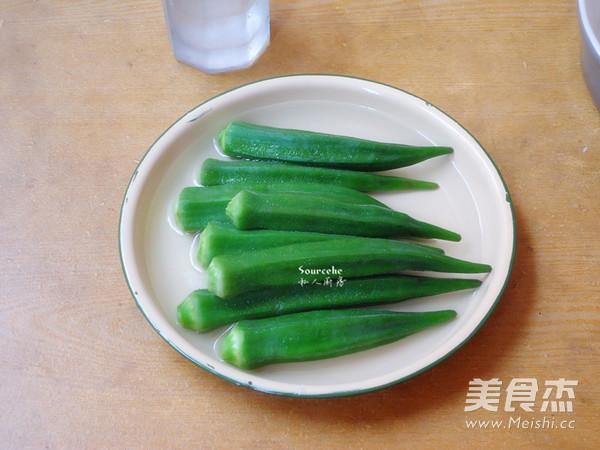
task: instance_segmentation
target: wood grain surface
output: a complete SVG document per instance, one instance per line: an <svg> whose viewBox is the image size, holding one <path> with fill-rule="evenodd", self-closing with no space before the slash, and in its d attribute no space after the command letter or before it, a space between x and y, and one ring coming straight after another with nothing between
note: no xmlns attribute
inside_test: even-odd
<svg viewBox="0 0 600 450"><path fill-rule="evenodd" d="M543 448L598 448L600 397L598 352L600 143L600 115L584 85L579 57L580 39L575 0L378 0L271 0L272 40L264 56L249 70L209 76L173 59L160 0L41 0L33 1L3 0L0 4L0 372L0 448L291 448ZM370 394L336 399L293 399L264 394L234 386L198 368L171 348L152 328L132 301L121 268L117 239L120 206L131 175L151 143L182 114L222 91L259 79L297 73L340 74L366 78L405 89L433 103L465 126L489 152L506 180L517 213L518 245L513 275L502 300L486 324L473 339L442 364L402 384ZM505 386L514 379L577 380L572 412L518 412L464 411L470 380L501 379ZM547 419L573 428L468 428L467 420L502 420L505 425L519 416L524 420Z"/></svg>

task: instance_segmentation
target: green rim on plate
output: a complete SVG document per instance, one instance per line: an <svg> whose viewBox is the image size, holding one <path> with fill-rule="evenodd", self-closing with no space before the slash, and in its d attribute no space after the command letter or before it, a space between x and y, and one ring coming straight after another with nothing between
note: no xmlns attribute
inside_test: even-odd
<svg viewBox="0 0 600 450"><path fill-rule="evenodd" d="M497 167L485 149L465 128L437 107L418 97L396 87L360 78L336 75L305 74L265 79L234 88L207 100L179 118L152 144L139 163L128 185L123 202L119 222L119 248L121 261L126 281L139 309L160 336L185 357L205 370L234 384L267 393L287 396L320 398L361 394L385 388L407 380L433 367L453 354L475 335L487 320L505 291L512 271L516 249L516 224L513 205L505 182ZM472 163L486 168L491 178L478 179L472 183L479 189L482 183L492 183L501 212L476 210L477 214L499 214L503 220L505 237L500 272L495 277L492 292L485 292L485 310L474 319L461 326L453 336L452 343L431 354L427 363L415 364L414 370L407 368L403 376L392 376L406 368L396 370L387 378L367 377L365 382L358 381L320 386L286 381L285 370L272 376L270 371L254 373L231 367L207 351L200 350L190 341L197 338L179 326L169 312L171 307L163 305L151 285L149 272L144 269L150 257L140 249L147 233L145 221L152 222L146 214L153 201L147 186L153 186L157 192L160 185L158 170L168 171L165 167L175 163L179 155L170 155L169 149L190 146L190 142L181 143L193 127L201 127L208 117L217 117L221 122L233 120L229 107L237 101L243 102L260 112L271 107L268 97L270 92L294 92L319 88L335 90L337 85L341 91L356 92L361 99L373 97L379 99L386 93L395 97L390 101L392 109L396 102L407 102L407 108L412 107L423 113L430 127L439 124L448 135L469 143L473 150ZM331 101L332 105L342 100L337 97ZM371 106L361 104L356 107L367 108Z"/></svg>

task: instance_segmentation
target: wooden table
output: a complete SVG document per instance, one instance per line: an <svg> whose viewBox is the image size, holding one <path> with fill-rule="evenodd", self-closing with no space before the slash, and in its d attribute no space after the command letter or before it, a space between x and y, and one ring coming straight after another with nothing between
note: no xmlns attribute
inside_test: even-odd
<svg viewBox="0 0 600 450"><path fill-rule="evenodd" d="M441 0L435 1L271 0L272 40L266 54L249 70L210 76L175 61L166 34L161 3L157 0L114 1L6 0L0 4L1 225L0 388L0 448L272 448L326 448L598 448L600 398L598 350L600 143L600 117L583 82L579 58L580 40L575 0ZM334 399L297 399L263 394L235 386L200 369L177 353L153 330L133 302L122 274L117 239L120 207L128 181L148 147L174 121L196 105L225 90L262 78L299 73L343 74L371 79L407 90L431 102L462 123L486 148L503 174L512 196L517 216L518 246L513 275L503 299L482 330L453 356L426 373L391 388L359 396ZM465 411L470 380L500 380L502 389L498 411ZM506 408L507 388L521 379L535 380L539 386L534 412ZM563 406L570 400L573 412L540 412L547 381L578 381L563 392ZM548 401L560 402L554 390Z"/></svg>

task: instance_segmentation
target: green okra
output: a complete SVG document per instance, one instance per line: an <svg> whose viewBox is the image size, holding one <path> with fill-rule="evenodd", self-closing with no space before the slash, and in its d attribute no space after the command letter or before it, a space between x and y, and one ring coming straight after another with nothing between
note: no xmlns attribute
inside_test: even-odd
<svg viewBox="0 0 600 450"><path fill-rule="evenodd" d="M431 224L417 220L406 214L376 205L363 205L340 202L328 197L319 197L297 193L270 193L266 194L248 191L241 191L231 200L225 211L237 228L245 230L254 229L271 229L293 231L303 231L371 237L397 237L430 238L458 241L462 238L459 234Z"/></svg>
<svg viewBox="0 0 600 450"><path fill-rule="evenodd" d="M242 184L236 183L213 186L193 186L182 189L175 203L174 213L176 225L184 232L196 232L201 230L210 222L218 222L231 223L231 219L225 213L226 206L236 194L245 189L250 189L256 192L300 192L317 196L323 196L341 201L367 205L377 205L383 207L388 207L367 194L347 188L337 186L312 183L302 183L291 182L287 183L258 183Z"/></svg>
<svg viewBox="0 0 600 450"><path fill-rule="evenodd" d="M199 242L197 259L203 267L207 267L215 256L223 254L241 254L248 251L259 250L266 248L289 245L295 243L324 241L334 238L335 236L321 233L299 232L292 232L272 230L255 230L245 231L239 230L230 224L214 223L209 223L200 235Z"/></svg>
<svg viewBox="0 0 600 450"><path fill-rule="evenodd" d="M250 370L269 364L308 361L335 357L369 349L394 342L416 333L448 321L456 317L456 311L450 310L419 312L402 312L379 310L351 309L353 310L318 310L254 320L244 320L237 323L227 332L220 345L221 356L227 362L243 369Z"/></svg>
<svg viewBox="0 0 600 450"><path fill-rule="evenodd" d="M178 321L184 327L201 332L206 332L222 326L242 320L263 318L309 310L360 307L388 304L406 300L437 295L444 293L478 288L482 281L475 279L444 278L398 275L364 278L347 279L333 277L328 284L310 282L305 285L299 284L250 292L227 299L220 298L206 289L199 289L192 292L177 307Z"/></svg>
<svg viewBox="0 0 600 450"><path fill-rule="evenodd" d="M345 136L293 129L284 129L236 121L228 125L220 134L218 141L223 153L229 156L246 159L271 160L285 161L300 164L363 171L380 171L412 165L440 155L452 153L452 148L443 146L415 146L393 143L380 142Z"/></svg>
<svg viewBox="0 0 600 450"><path fill-rule="evenodd" d="M210 222L205 228L200 235L198 248L197 259L200 264L206 268L215 256L226 254L241 254L245 252L305 242L314 242L335 239L371 239L344 235L336 235L320 233L306 232L283 231L266 229L256 230L240 230L231 224ZM444 253L443 249L424 245L425 249Z"/></svg>
<svg viewBox="0 0 600 450"><path fill-rule="evenodd" d="M410 179L397 176L389 176L363 172L319 167L311 167L283 162L236 160L226 161L208 158L203 162L200 173L200 182L205 186L232 183L254 183L259 182L268 183L287 182L291 181L337 185L365 192L371 191L430 189L435 189L439 186L432 182Z"/></svg>
<svg viewBox="0 0 600 450"><path fill-rule="evenodd" d="M453 273L486 273L491 271L491 266L459 259L407 242L384 239L332 239L328 241L301 243L232 255L225 254L213 258L207 269L207 289L223 299L249 291L278 286L293 285L299 283L303 274L310 274L312 279L323 280L328 277L337 276L351 278L408 271L427 271Z"/></svg>

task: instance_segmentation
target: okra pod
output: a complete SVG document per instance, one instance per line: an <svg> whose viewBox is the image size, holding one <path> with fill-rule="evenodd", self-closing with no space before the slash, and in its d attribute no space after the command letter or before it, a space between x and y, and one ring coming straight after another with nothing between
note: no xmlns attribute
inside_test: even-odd
<svg viewBox="0 0 600 450"><path fill-rule="evenodd" d="M225 211L237 228L246 230L253 229L270 229L294 231L304 231L372 237L401 237L432 238L456 241L462 239L459 234L431 224L417 220L406 214L376 205L363 205L340 202L330 198L302 194L276 193L266 194L241 190L231 201Z"/></svg>
<svg viewBox="0 0 600 450"><path fill-rule="evenodd" d="M228 331L220 345L221 356L227 362L243 369L250 370L269 364L316 360L335 357L357 352L388 344L455 318L457 314L452 310L420 312L399 312L393 311L352 309L354 310L319 310L253 320L244 320L237 323Z"/></svg>
<svg viewBox="0 0 600 450"><path fill-rule="evenodd" d="M453 273L485 273L491 271L491 267L485 264L466 261L425 249L421 246L406 242L384 239L334 239L321 242L301 243L232 255L225 254L213 258L207 270L207 288L221 298L228 298L243 292L278 286L293 285L301 282L303 275L310 275L311 279L323 280L328 277L338 277L351 278L408 271L427 271Z"/></svg>
<svg viewBox="0 0 600 450"><path fill-rule="evenodd" d="M352 137L301 130L277 128L237 121L230 124L221 132L218 141L223 153L229 156L246 159L273 160L291 162L307 165L365 171L380 171L412 165L440 155L452 153L452 148L443 146L414 146L395 143L380 142Z"/></svg>
<svg viewBox="0 0 600 450"><path fill-rule="evenodd" d="M271 183L295 181L300 182L329 184L341 186L365 192L372 191L401 190L428 189L435 189L439 186L432 182L410 179L397 176L389 176L356 171L318 167L312 167L282 162L235 160L226 161L208 158L202 163L200 174L200 181L204 186L231 183Z"/></svg>
<svg viewBox="0 0 600 450"><path fill-rule="evenodd" d="M320 233L300 232L292 232L272 230L255 230L245 231L239 230L230 224L214 223L209 223L200 235L199 242L197 259L203 267L207 267L215 256L223 254L239 254L250 251L273 247L282 246L303 242L313 242L329 240L336 237L332 235Z"/></svg>
<svg viewBox="0 0 600 450"><path fill-rule="evenodd" d="M449 292L478 288L482 282L476 279L440 278L396 275L367 278L346 279L331 279L331 284L315 283L300 284L256 291L239 295L228 299L223 299L205 289L198 289L189 294L177 307L178 321L184 327L201 332L206 332L241 320L263 318L309 310L360 307L388 304L418 298L437 295Z"/></svg>
<svg viewBox="0 0 600 450"><path fill-rule="evenodd" d="M226 206L236 194L245 189L250 189L256 192L300 192L317 196L324 196L341 201L367 205L377 205L383 207L388 207L367 194L347 188L337 186L312 183L301 183L291 182L289 183L260 183L242 184L236 183L202 187L195 186L182 189L176 201L174 215L177 226L184 232L196 232L203 229L210 222L218 222L231 223L231 219L225 213Z"/></svg>
<svg viewBox="0 0 600 450"><path fill-rule="evenodd" d="M229 224L210 222L202 232L199 239L197 259L202 266L206 268L215 256L226 254L240 254L245 252L305 242L314 242L335 239L371 239L344 235L336 235L320 233L271 230L267 229L261 230L240 230ZM423 245L424 249L444 253L444 249Z"/></svg>

